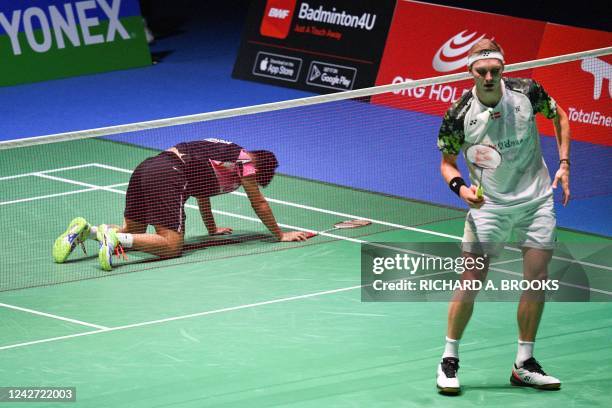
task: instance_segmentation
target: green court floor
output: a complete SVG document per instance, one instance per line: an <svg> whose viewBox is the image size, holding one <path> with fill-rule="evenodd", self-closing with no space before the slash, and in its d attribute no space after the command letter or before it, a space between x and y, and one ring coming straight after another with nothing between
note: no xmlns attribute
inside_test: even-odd
<svg viewBox="0 0 612 408"><path fill-rule="evenodd" d="M0 386L71 386L77 389L77 403L33 403L29 406L106 407L375 407L571 406L578 407L608 406L612 359L612 303L547 303L535 353L547 371L563 380L562 391L547 392L511 387L508 381L516 350L515 304L510 302L479 302L461 346L461 380L465 390L460 397L443 397L435 391L435 369L443 349L447 304L443 302L406 302L381 303L361 302L360 244L364 242L456 242L462 233L464 212L280 175L265 191L279 223L287 229L322 230L345 218L372 218L372 225L361 229L338 231L300 243L274 243L242 194L228 194L212 199L218 225L236 229L232 237L206 237L195 202L187 205L187 251L181 259L159 261L134 251L109 274L98 269L95 241L87 242L88 256L77 250L66 264L53 264L50 253L52 242L74 216L83 216L93 223L121 223L124 194L131 170L143 159L154 154L149 150L102 140L88 140L0 151L0 233L4 243L0 264ZM610 239L561 229L559 239L566 242L604 242ZM520 272L520 262L503 266ZM0 407L24 404L0 403Z"/></svg>

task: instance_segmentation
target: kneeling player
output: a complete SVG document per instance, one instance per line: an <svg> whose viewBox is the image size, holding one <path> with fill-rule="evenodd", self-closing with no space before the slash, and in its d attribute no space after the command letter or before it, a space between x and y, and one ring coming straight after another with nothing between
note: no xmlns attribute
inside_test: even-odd
<svg viewBox="0 0 612 408"><path fill-rule="evenodd" d="M210 235L230 234L233 229L217 227L211 208L210 197L231 192L243 186L254 210L263 223L279 241L303 241L309 237L305 232L284 232L279 228L271 209L259 187L266 187L274 176L278 163L273 153L268 151L247 151L237 144L218 139L181 143L139 164L131 176L127 191L123 227L105 225L93 226L81 217L75 218L64 233L56 239L53 249L53 257L56 263L63 263L77 245L89 238L99 241L99 262L102 268L108 271L112 269L112 256L122 254L124 247L153 254L162 258L181 257L184 238L185 216L184 205L191 195L197 199L202 219ZM145 233L148 225L154 225L155 234Z"/></svg>

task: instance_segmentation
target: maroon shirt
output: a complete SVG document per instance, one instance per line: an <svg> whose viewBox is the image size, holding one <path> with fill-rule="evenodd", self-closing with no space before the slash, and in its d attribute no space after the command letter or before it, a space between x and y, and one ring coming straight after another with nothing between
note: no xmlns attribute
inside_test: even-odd
<svg viewBox="0 0 612 408"><path fill-rule="evenodd" d="M240 187L240 177L255 174L255 169L253 164L242 147L234 143L219 139L205 139L207 140L180 143L175 146L185 164L185 173L187 180L187 190L189 196L202 197L208 197L233 191Z"/></svg>

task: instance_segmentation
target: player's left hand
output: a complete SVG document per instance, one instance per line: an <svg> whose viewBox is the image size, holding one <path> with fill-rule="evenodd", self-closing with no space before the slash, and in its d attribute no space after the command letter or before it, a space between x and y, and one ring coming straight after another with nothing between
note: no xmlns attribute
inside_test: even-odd
<svg viewBox="0 0 612 408"><path fill-rule="evenodd" d="M306 241L309 237L313 236L305 232L301 231L295 231L291 232L283 232L280 241L284 242L301 241Z"/></svg>
<svg viewBox="0 0 612 408"><path fill-rule="evenodd" d="M557 187L560 180L563 191L562 202L563 206L566 206L570 199L569 178L570 169L569 171L569 165L562 163L556 173L553 181L552 186L555 190Z"/></svg>
<svg viewBox="0 0 612 408"><path fill-rule="evenodd" d="M208 234L211 235L228 235L232 233L233 232L232 228L221 228L217 227L215 232L211 233Z"/></svg>

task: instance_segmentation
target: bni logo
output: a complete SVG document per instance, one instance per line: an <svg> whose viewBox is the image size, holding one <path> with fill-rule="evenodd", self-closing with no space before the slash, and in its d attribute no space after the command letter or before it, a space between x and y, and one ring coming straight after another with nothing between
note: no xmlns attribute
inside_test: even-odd
<svg viewBox="0 0 612 408"><path fill-rule="evenodd" d="M260 27L260 34L264 36L282 39L286 38L289 33L292 19L296 3L296 0L267 0L267 1Z"/></svg>

